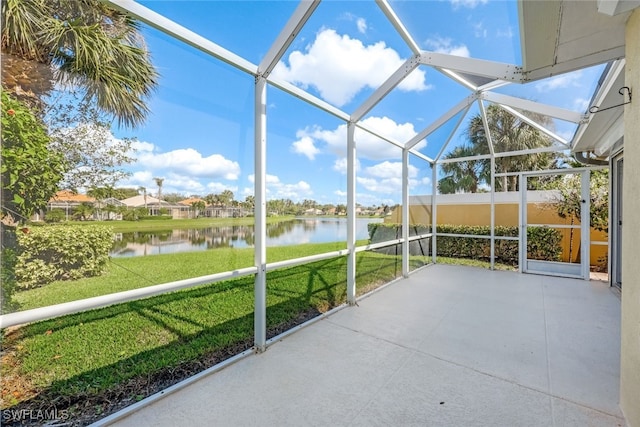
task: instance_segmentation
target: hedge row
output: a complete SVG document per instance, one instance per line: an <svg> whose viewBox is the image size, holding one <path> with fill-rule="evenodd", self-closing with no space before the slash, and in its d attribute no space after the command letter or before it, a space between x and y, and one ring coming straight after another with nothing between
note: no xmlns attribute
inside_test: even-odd
<svg viewBox="0 0 640 427"><path fill-rule="evenodd" d="M18 287L23 289L32 288L48 284L56 280L73 280L89 276L95 276L102 273L109 259L109 252L113 243L113 233L109 227L92 225L67 225L63 226L37 227L17 229L18 256L15 268L15 274Z"/></svg>
<svg viewBox="0 0 640 427"><path fill-rule="evenodd" d="M439 236L437 240L437 255L457 258L490 259L490 238ZM529 259L556 261L560 260L562 250L561 245L562 236L560 231L556 229L543 227L529 227L527 238ZM374 243L397 239L402 237L401 224L372 223L368 225L370 241ZM495 240L495 261L514 265L518 263L518 241L508 240ZM482 236L490 236L490 226L444 225L437 225L437 233ZM518 237L518 226L512 227L496 226L495 231L495 236ZM411 255L429 255L430 243L419 245L412 242L410 249ZM410 225L409 236L431 233L431 227L423 225ZM394 246L381 250L387 253L399 249Z"/></svg>

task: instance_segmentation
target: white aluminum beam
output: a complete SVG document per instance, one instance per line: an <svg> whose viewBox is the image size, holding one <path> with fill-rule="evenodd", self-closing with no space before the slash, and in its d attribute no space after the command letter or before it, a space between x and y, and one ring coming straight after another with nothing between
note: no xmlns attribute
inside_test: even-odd
<svg viewBox="0 0 640 427"><path fill-rule="evenodd" d="M294 85L283 80L275 79L269 76L268 80L269 84L282 90L287 93L312 105L346 122L349 120L349 115L345 112L322 100L314 96Z"/></svg>
<svg viewBox="0 0 640 427"><path fill-rule="evenodd" d="M495 104L504 110L515 116L524 122L541 132L564 145L568 148L569 146L569 142L540 124L529 118L511 107L500 104Z"/></svg>
<svg viewBox="0 0 640 427"><path fill-rule="evenodd" d="M0 329L23 324L44 320L75 313L154 296L202 285L209 284L219 281L246 276L256 273L256 267L247 267L228 272L220 273L151 286L89 298L28 310L0 315Z"/></svg>
<svg viewBox="0 0 640 427"><path fill-rule="evenodd" d="M480 91L486 91L512 84L508 82L500 80L495 80L493 81L485 84L478 87L479 92Z"/></svg>
<svg viewBox="0 0 640 427"><path fill-rule="evenodd" d="M406 60L382 85L378 87L370 97L361 105L355 110L351 116L350 121L357 122L377 104L405 78L419 66L419 55L414 55Z"/></svg>
<svg viewBox="0 0 640 427"><path fill-rule="evenodd" d="M411 50L412 50L413 54L419 54L421 50L417 44L404 26L401 20L397 16L391 7L386 0L376 0L376 4L379 6L382 11Z"/></svg>
<svg viewBox="0 0 640 427"><path fill-rule="evenodd" d="M347 124L347 247L348 251L347 260L347 303L350 305L356 305L356 206L356 155L355 124L349 121Z"/></svg>
<svg viewBox="0 0 640 427"><path fill-rule="evenodd" d="M258 72L265 77L269 76L273 69L289 47L320 3L319 1L302 0L287 23L282 29L279 35L259 65Z"/></svg>
<svg viewBox="0 0 640 427"><path fill-rule="evenodd" d="M132 0L99 0L118 10L125 12L140 21L195 48L213 56L245 72L255 75L257 74L258 66L212 42L205 38Z"/></svg>
<svg viewBox="0 0 640 427"><path fill-rule="evenodd" d="M480 98L481 98L494 103L506 105L519 109L529 111L570 122L576 123L580 123L584 118L582 114L571 110L540 103L533 101L488 91L481 93Z"/></svg>
<svg viewBox="0 0 640 427"><path fill-rule="evenodd" d="M447 112L431 123L428 127L424 129L416 135L405 144L405 148L412 148L425 138L447 122L461 111L466 108L477 99L475 94L465 98Z"/></svg>
<svg viewBox="0 0 640 427"><path fill-rule="evenodd" d="M531 149L521 150L517 151L501 152L497 152L493 155L497 158L523 155L543 153L548 152L556 152L568 150L568 148L564 147L552 146L547 147L542 147Z"/></svg>
<svg viewBox="0 0 640 427"><path fill-rule="evenodd" d="M491 182L490 191L490 239L491 237L490 246L490 269L493 270L495 269L495 167L496 169L495 160L495 156L492 155L490 163L491 170L490 171Z"/></svg>
<svg viewBox="0 0 640 427"><path fill-rule="evenodd" d="M580 217L581 229L581 272L584 280L590 280L590 227L590 218L591 214L590 209L591 198L590 191L590 175L591 171L588 169L581 173L581 213Z"/></svg>
<svg viewBox="0 0 640 427"><path fill-rule="evenodd" d="M432 262L435 264L437 260L437 205L436 199L437 195L437 169L438 165L434 163L432 166L432 185L431 208L431 222L432 244Z"/></svg>
<svg viewBox="0 0 640 427"><path fill-rule="evenodd" d="M403 277L407 278L409 275L409 221L410 215L409 192L409 156L408 149L403 149L402 158L402 239L402 271Z"/></svg>
<svg viewBox="0 0 640 427"><path fill-rule="evenodd" d="M473 58L462 57L448 54L427 51L420 54L420 62L425 65L443 68L468 74L502 80L512 82L522 82L522 71L521 67L515 65L484 60Z"/></svg>
<svg viewBox="0 0 640 427"><path fill-rule="evenodd" d="M439 67L433 67L437 70L446 75L450 78L456 81L474 92L478 90L478 87L461 76L455 72L448 69L443 68Z"/></svg>
<svg viewBox="0 0 640 427"><path fill-rule="evenodd" d="M482 155L479 155L462 157L458 158L442 159L437 161L436 163L439 164L455 163L463 161L469 161L487 159L491 158L491 154L486 154Z"/></svg>
<svg viewBox="0 0 640 427"><path fill-rule="evenodd" d="M266 348L266 213L267 209L266 202L266 135L267 131L266 102L267 80L262 77L257 77L255 85L254 124L255 128L254 133L254 196L255 200L254 207L255 238L254 249L254 265L257 270L254 285L254 344L257 352L263 352Z"/></svg>
<svg viewBox="0 0 640 427"><path fill-rule="evenodd" d="M466 116L471 106L471 103L470 105L466 107L463 114L461 115L453 129L445 142L442 146L437 155L435 158L436 163L441 157L443 155L446 148L455 134L462 123L462 122Z"/></svg>
<svg viewBox="0 0 640 427"><path fill-rule="evenodd" d="M478 103L483 124L485 131L485 135L486 141L488 145L489 150L493 163L494 153L494 149L492 137L489 125L485 107L483 101L480 99L478 99ZM495 185L495 182L492 182L491 185L492 189Z"/></svg>

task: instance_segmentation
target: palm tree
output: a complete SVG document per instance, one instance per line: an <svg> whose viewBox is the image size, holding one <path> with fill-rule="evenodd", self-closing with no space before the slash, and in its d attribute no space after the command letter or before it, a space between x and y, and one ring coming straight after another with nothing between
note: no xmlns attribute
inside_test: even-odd
<svg viewBox="0 0 640 427"><path fill-rule="evenodd" d="M143 192L144 202L144 207L147 208L147 194L146 187L142 186L141 185L138 189L138 191L142 191Z"/></svg>
<svg viewBox="0 0 640 427"><path fill-rule="evenodd" d="M438 189L441 194L450 194L459 192L472 193L477 192L481 180L480 176L482 164L480 160L465 160L459 162L442 164L442 172L446 175L438 181ZM443 158L450 159L466 157L476 155L474 148L466 146L459 146Z"/></svg>
<svg viewBox="0 0 640 427"><path fill-rule="evenodd" d="M516 151L551 146L551 139L517 117L496 105L490 105L486 111L488 124L494 152L498 153ZM476 192L479 188L479 184L484 183L491 185L491 159L480 159L453 163L446 163L442 165L442 170L446 175L438 181L438 188L441 193L453 193L458 191L469 192ZM538 153L517 156L501 157L495 157L496 173L515 172L553 168L558 155L551 153ZM448 159L481 155L490 153L484 125L481 115L479 114L470 119L466 132L466 136L470 144L469 146L458 147L444 157ZM516 191L518 183L517 176L503 176L494 183L496 191ZM531 119L543 125L550 125L549 119L543 116L531 113L526 113Z"/></svg>
<svg viewBox="0 0 640 427"><path fill-rule="evenodd" d="M550 138L517 117L496 105L490 105L486 111L488 125L494 152L498 153L524 150L550 146L551 142ZM526 171L538 169L545 169L552 166L554 157L551 153L539 153L519 156L501 157L495 157L496 173ZM470 120L467 130L467 136L476 154L490 154L484 123L479 113ZM496 191L517 191L517 176L513 176L503 176L495 183ZM490 160L486 159L481 161L482 169L480 176L484 182L491 184ZM549 118L538 114L526 113L528 117L540 124L549 126L551 123Z"/></svg>
<svg viewBox="0 0 640 427"><path fill-rule="evenodd" d="M33 107L42 107L44 98L59 84L83 88L85 100L93 101L103 113L116 118L119 125L134 126L141 123L149 112L144 100L148 97L158 84L158 74L153 66L139 31L139 23L122 12L114 10L96 0L3 0L2 5L1 39L2 61L2 86Z"/></svg>
<svg viewBox="0 0 640 427"><path fill-rule="evenodd" d="M165 178L160 178L156 177L154 178L153 178L155 182L158 187L158 199L161 200L162 200L162 187L164 179Z"/></svg>

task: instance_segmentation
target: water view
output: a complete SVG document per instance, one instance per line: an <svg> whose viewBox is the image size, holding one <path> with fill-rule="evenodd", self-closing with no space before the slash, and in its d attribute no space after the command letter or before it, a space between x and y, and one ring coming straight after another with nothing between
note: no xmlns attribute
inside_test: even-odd
<svg viewBox="0 0 640 427"><path fill-rule="evenodd" d="M111 257L129 257L205 250L219 248L242 248L253 247L255 242L254 231L254 226L241 225L243 226L224 226L194 229L186 229L159 231L122 233L117 233L111 253ZM267 246L280 246L341 241L346 241L347 231L347 223L346 218L299 218L267 225ZM357 218L356 223L356 240L368 239L368 224L374 222L382 222L382 218Z"/></svg>

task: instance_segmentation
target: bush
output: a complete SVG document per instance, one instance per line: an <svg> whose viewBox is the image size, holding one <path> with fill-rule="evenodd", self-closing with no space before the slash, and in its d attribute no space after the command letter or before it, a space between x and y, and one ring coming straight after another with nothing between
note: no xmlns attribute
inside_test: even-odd
<svg viewBox="0 0 640 427"><path fill-rule="evenodd" d="M140 208L128 209L123 213L123 220L130 221L138 221L149 217L148 209L143 207L138 207Z"/></svg>
<svg viewBox="0 0 640 427"><path fill-rule="evenodd" d="M23 232L18 232L18 246L19 252L15 272L18 286L23 289L31 288L45 285L56 280L72 280L101 274L107 264L113 241L112 231L109 227L89 225L85 226L65 225L67 226L54 226L23 229Z"/></svg>
<svg viewBox="0 0 640 427"><path fill-rule="evenodd" d="M0 258L1 265L0 268L0 309L3 313L13 311L17 308L17 304L12 298L17 285L15 275L15 270L16 258L14 250L7 248L3 248Z"/></svg>
<svg viewBox="0 0 640 427"><path fill-rule="evenodd" d="M66 219L66 215L64 211L61 209L53 209L51 210L46 212L45 215L45 222L52 223L58 223L63 221Z"/></svg>
<svg viewBox="0 0 640 427"><path fill-rule="evenodd" d="M437 255L446 257L480 259L489 260L491 243L489 238L456 237L450 236L438 236L437 241ZM556 229L543 227L530 227L527 234L529 258L539 260L558 261L562 252L561 245L562 236L560 231ZM372 243L401 238L401 224L374 223L369 225L369 234ZM513 265L518 263L518 242L510 240L495 240L495 261ZM444 225L437 225L437 232L447 234L458 234L482 236L490 236L490 226ZM495 226L495 236L515 237L519 235L517 226L511 227ZM421 225L411 225L410 235L430 233L430 227ZM410 254L415 254L410 248Z"/></svg>

